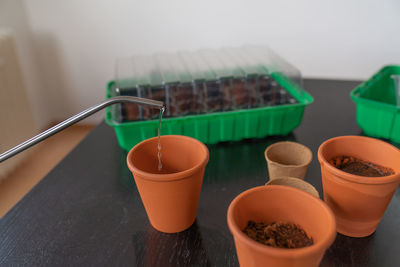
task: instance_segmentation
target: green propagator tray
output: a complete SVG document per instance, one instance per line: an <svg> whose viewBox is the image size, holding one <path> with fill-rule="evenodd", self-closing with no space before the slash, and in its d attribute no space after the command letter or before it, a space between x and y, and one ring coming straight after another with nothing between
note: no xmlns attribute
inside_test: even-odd
<svg viewBox="0 0 400 267"><path fill-rule="evenodd" d="M272 73L271 76L289 92L299 103L291 104L228 111L169 118L162 119L162 135L183 135L195 138L206 144L214 144L226 141L237 141L250 138L263 138L267 136L282 135L288 134L300 125L305 107L313 102L312 96L284 76L278 73ZM106 123L114 128L120 146L125 150L129 150L135 145L143 140L157 136L159 123L158 119L144 121L118 122L112 117L111 107L107 108L105 117ZM111 96L111 91L114 81L108 82L106 94L108 98Z"/></svg>
<svg viewBox="0 0 400 267"><path fill-rule="evenodd" d="M396 93L396 86L392 75L400 75L400 66L391 65L384 67L365 82L362 83L353 90L350 95L352 99L356 104L356 117L358 125L361 127L365 134L374 137L389 139L394 142L400 143L400 107L396 103L396 97L399 97Z"/></svg>

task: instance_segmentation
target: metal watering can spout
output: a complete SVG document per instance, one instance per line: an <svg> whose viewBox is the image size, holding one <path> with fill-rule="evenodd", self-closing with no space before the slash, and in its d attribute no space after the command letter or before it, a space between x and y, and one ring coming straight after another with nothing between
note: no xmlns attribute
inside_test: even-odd
<svg viewBox="0 0 400 267"><path fill-rule="evenodd" d="M23 151L47 138L72 125L86 118L103 109L108 106L119 103L133 103L152 106L153 107L161 109L164 108L164 102L158 101L138 97L128 96L117 96L108 99L79 113L60 123L35 136L12 148L1 154L0 155L0 163L11 157Z"/></svg>

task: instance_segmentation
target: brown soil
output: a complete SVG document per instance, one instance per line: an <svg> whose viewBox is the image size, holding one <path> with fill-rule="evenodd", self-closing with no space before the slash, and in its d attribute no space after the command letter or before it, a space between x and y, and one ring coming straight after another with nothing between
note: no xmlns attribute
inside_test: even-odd
<svg viewBox="0 0 400 267"><path fill-rule="evenodd" d="M280 248L289 248L287 249L300 248L305 247L313 245L313 239L307 236L304 230L299 226L295 224L289 223L279 222L275 222L270 224L266 224L262 222L249 221L243 232L248 236L254 240L265 245Z"/></svg>
<svg viewBox="0 0 400 267"><path fill-rule="evenodd" d="M391 175L395 172L390 168L384 167L370 162L355 158L351 156L338 156L333 158L329 161L332 165L339 169L348 173L357 175L361 176L372 177L381 177Z"/></svg>

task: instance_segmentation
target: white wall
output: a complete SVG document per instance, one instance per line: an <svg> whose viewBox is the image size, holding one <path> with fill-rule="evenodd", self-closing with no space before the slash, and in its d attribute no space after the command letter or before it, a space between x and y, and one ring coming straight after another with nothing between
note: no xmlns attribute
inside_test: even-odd
<svg viewBox="0 0 400 267"><path fill-rule="evenodd" d="M24 3L20 0L0 0L0 28L4 28L11 31L14 37L14 40L17 47L18 57L21 64L20 65L24 78L24 82L27 93L31 103L30 107L33 111L34 115L35 123L38 128L42 128L48 124L48 120L47 115L42 107L47 100L41 97L41 91L43 87L37 71L38 66L33 46L31 33L27 17ZM6 90L12 90L15 88L9 88ZM12 114L6 114L6 116L12 116Z"/></svg>
<svg viewBox="0 0 400 267"><path fill-rule="evenodd" d="M41 78L45 88L46 102L42 108L48 112L49 119L62 119L104 99L105 83L113 78L114 60L118 57L122 57L138 53L150 53L161 50L173 51L179 49L197 49L203 47L218 47L228 45L236 46L244 44L267 44L277 52L300 69L305 77L352 79L366 79L384 64L396 63L400 64L400 1L395 0L379 1L365 0L353 1L343 0L321 1L315 0L281 1L249 0L245 1L225 0L204 0L200 1L180 0L157 1L151 0L113 0L71 0L67 1L55 0L25 0L29 20L40 65ZM97 121L100 117L89 120Z"/></svg>

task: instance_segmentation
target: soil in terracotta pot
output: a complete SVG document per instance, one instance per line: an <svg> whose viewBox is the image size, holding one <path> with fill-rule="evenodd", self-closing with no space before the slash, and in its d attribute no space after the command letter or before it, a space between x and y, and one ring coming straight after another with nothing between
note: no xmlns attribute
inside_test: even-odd
<svg viewBox="0 0 400 267"><path fill-rule="evenodd" d="M385 167L366 161L350 156L338 156L331 159L330 163L337 168L348 173L357 175L361 176L372 177L381 177L391 175L395 173L392 169Z"/></svg>
<svg viewBox="0 0 400 267"><path fill-rule="evenodd" d="M306 232L299 226L295 224L291 223L279 222L275 222L267 224L260 222L249 221L243 232L248 236L254 240L265 245L280 248L289 248L287 249L300 248L310 246L313 244L313 239L307 236Z"/></svg>

